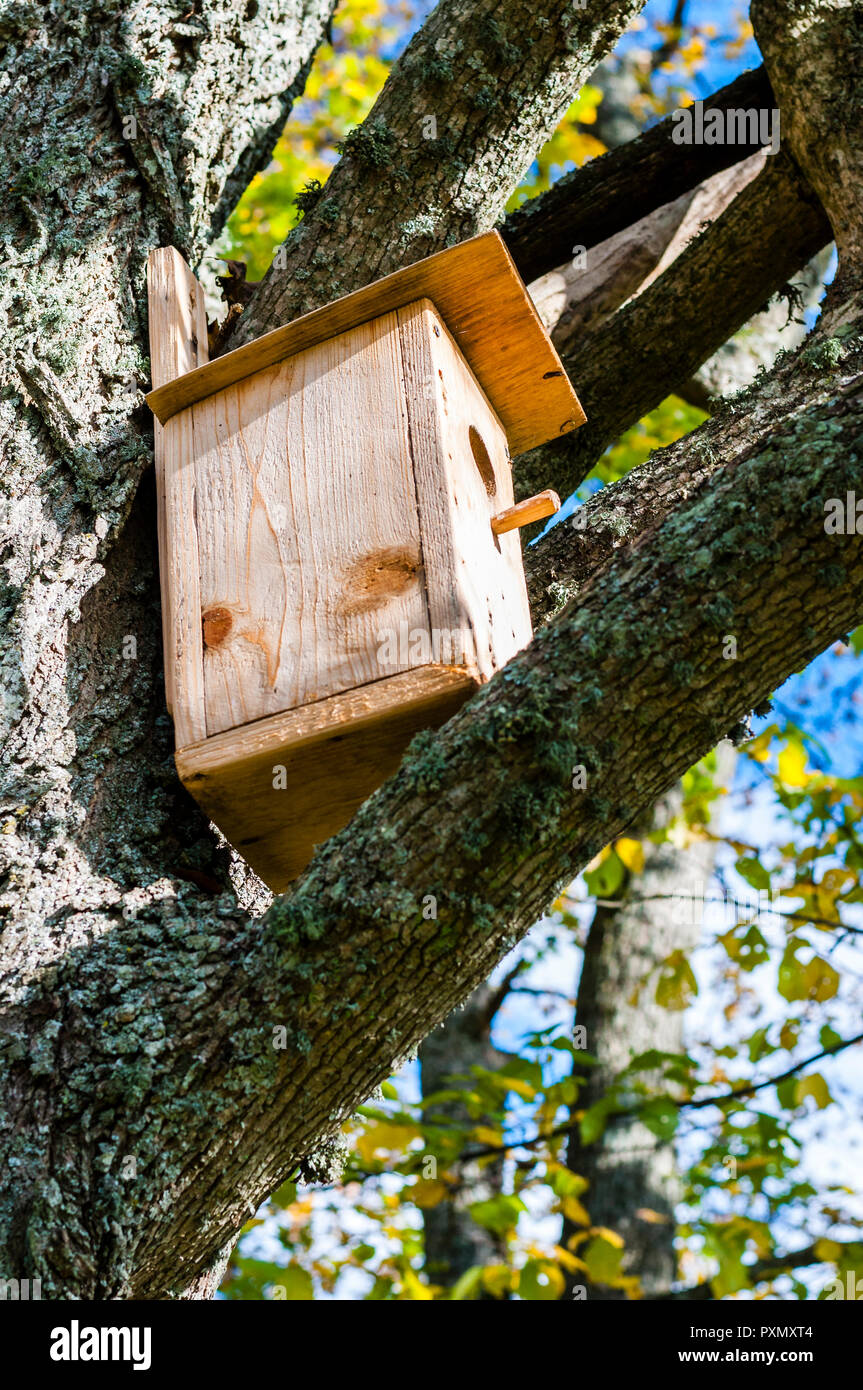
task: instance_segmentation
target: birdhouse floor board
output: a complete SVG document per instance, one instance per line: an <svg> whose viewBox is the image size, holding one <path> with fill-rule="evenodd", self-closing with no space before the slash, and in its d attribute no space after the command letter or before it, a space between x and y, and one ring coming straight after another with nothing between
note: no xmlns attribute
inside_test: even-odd
<svg viewBox="0 0 863 1390"><path fill-rule="evenodd" d="M304 706L214 735L175 753L180 779L213 821L273 891L282 891L302 872L318 845L344 826L371 792L396 771L408 742L418 730L444 724L479 685L462 671L431 663Z"/></svg>
<svg viewBox="0 0 863 1390"><path fill-rule="evenodd" d="M582 425L585 417L568 377L499 234L491 231L431 256L310 313L173 380L159 385L147 396L148 405L163 424L178 412L270 365L425 296L433 301L504 425L512 454L518 454Z"/></svg>

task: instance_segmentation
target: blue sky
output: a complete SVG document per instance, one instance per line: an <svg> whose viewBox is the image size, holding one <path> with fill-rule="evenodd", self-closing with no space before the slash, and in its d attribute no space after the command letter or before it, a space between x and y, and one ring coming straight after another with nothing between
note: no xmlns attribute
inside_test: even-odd
<svg viewBox="0 0 863 1390"><path fill-rule="evenodd" d="M739 18L747 13L748 5L731 0L689 0L686 13L686 23L702 26L712 24L717 30L717 39L735 38L739 31ZM730 60L724 56L723 46L718 43L710 46L707 63L699 80L704 96L729 81L739 72L759 64L761 60L757 46L753 39L740 54ZM674 0L649 0L641 14L651 30L657 23L668 24L675 8ZM644 44L645 32L636 28L623 37L618 47L618 52Z"/></svg>

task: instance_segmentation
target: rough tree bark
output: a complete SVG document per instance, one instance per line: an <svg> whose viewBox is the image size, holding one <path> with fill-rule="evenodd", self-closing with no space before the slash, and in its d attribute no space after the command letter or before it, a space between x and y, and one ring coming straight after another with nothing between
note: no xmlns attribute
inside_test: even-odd
<svg viewBox="0 0 863 1390"><path fill-rule="evenodd" d="M572 493L602 453L627 427L683 383L778 291L805 262L830 240L830 228L817 197L783 149L700 236L696 237L663 274L563 359L568 372L578 386L589 422L573 434L521 457L516 472L518 495L532 495L540 477L556 476L561 495ZM793 208L793 224L786 226L783 215Z"/></svg>
<svg viewBox="0 0 863 1390"><path fill-rule="evenodd" d="M69 1049L77 955L90 941L136 915L136 902L172 897L174 876L211 881L223 856L170 770L171 741L162 688L151 474L129 509L152 457L152 424L140 400L147 383L145 266L149 249L172 241L192 259L207 245L255 171L266 162L330 16L332 0L270 0L240 8L228 0L206 0L192 12L158 0L133 8L114 0L8 6L0 19L6 193L0 218L3 244L0 291L4 317L0 426L5 471L2 508L3 704L2 969L8 1002L32 997L31 1023L43 1039L32 1051L7 1020L2 1035L4 1123L25 1123L4 1163L2 1271L42 1264L45 1239L65 1249L55 1278L69 1295L98 1286L99 1233L113 1220L96 1191L114 1129L109 1099L66 1133L49 1091L53 1067L67 1098L86 1095L86 1056ZM177 921L193 920L197 892L181 887Z"/></svg>
<svg viewBox="0 0 863 1390"><path fill-rule="evenodd" d="M25 182L10 214L12 340L25 371L4 399L4 444L15 451L16 548L6 565L7 796L4 960L3 1174L10 1175L0 1209L5 1277L41 1277L44 1297L167 1297L212 1286L211 1267L251 1209L299 1164L311 1176L341 1120L472 987L539 914L556 889L789 673L858 621L863 607L863 561L852 539L825 535L822 500L860 486L860 311L852 279L839 280L824 325L793 361L788 380L760 380L722 439L724 463L630 550L613 555L569 609L441 732L418 739L396 775L319 854L293 890L256 920L217 887L218 860L203 823L175 789L156 674L160 659L152 569L152 507L129 503L148 455L145 415L135 415L142 280L129 271L130 228L141 253L166 232L100 94L105 51L132 52L170 94L141 161L167 191L158 150L167 148L180 188L221 96L216 70L195 88L195 36L171 36L172 16L151 5L139 51L114 4L17 8L3 21L31 90L18 105L14 179ZM834 31L806 85L807 142L818 125L818 163L796 142L793 151L835 223L842 262L859 254L859 198L836 151L859 144L860 102L854 98L852 7L770 5L777 43L805 50L813 30L795 24L804 9ZM299 21L269 5L241 20L228 4L204 7L220 36L237 24L284 58L278 90L288 88L302 64ZM591 3L571 23L582 57L565 68L574 86L639 6ZM61 168L31 174L40 130L76 131ZM552 120L564 98L556 71L531 73ZM76 371L59 388L63 343L78 344ZM575 762L589 766L589 793L573 794L568 773ZM721 632L738 634L740 660L722 660ZM702 445L697 434L678 459L691 472ZM287 1027L290 1050L273 1051L273 1024ZM423 920L422 896L438 896L438 921ZM833 90L845 93L839 133L829 103ZM779 102L795 102L794 63ZM122 657L127 635L137 636L137 661ZM72 322L56 319L58 282Z"/></svg>

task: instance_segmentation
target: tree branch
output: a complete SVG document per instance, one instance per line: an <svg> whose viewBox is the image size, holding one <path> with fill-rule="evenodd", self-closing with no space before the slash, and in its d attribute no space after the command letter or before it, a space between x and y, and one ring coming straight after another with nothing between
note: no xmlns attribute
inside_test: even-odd
<svg viewBox="0 0 863 1390"><path fill-rule="evenodd" d="M815 1242L801 1249L767 1257L744 1269L751 1287L794 1270L825 1263L825 1257L819 1250L820 1242ZM654 1296L653 1301L713 1301L715 1297L711 1282L707 1280L700 1284L680 1290L671 1290Z"/></svg>
<svg viewBox="0 0 863 1390"><path fill-rule="evenodd" d="M718 1106L736 1099L753 1095L766 1088L780 1084L814 1063L842 1051L863 1041L863 1032L848 1039L843 1039L811 1056L803 1059L776 1076L764 1078L758 1082L748 1083L724 1092L694 1099L666 1097L680 1112L690 1110ZM528 1139L515 1139L501 1145L487 1144L466 1150L458 1156L457 1163L475 1162L480 1159L504 1154L520 1148L534 1148L553 1140L578 1134L580 1121L569 1121L553 1127ZM638 1106L608 1116L608 1122L638 1119Z"/></svg>
<svg viewBox="0 0 863 1390"><path fill-rule="evenodd" d="M704 227L717 219L764 166L765 156L762 151L716 175L592 249L583 260L564 265L528 285L529 292L560 353L571 352L628 300L641 292L669 266Z"/></svg>
<svg viewBox="0 0 863 1390"><path fill-rule="evenodd" d="M254 1191L269 1192L318 1137L325 1114L333 1125L388 1074L396 1047L418 1042L538 917L557 887L642 811L749 709L863 614L863 556L854 542L824 532L822 498L843 495L860 475L855 443L860 431L863 344L855 337L834 369L801 356L798 363L806 408L795 411L767 377L751 410L752 429L704 489L585 589L578 604L550 625L441 732L416 739L398 774L361 808L350 827L321 848L307 872L246 940L212 1040L208 1092L230 1135L229 1116L267 1137L256 1149ZM176 1200L197 1261L218 1239L217 1229L193 1236L203 1186L190 1176ZM211 1159L205 1189L210 1209L230 1213L234 1186ZM283 1020L292 1043L284 1060L270 1052L270 1020ZM174 1105L162 1140L184 1149L189 1141ZM568 778L575 763L587 766L589 792L573 794ZM739 660L724 660L722 635L731 629L739 636ZM439 903L437 921L422 917L422 899L431 892ZM266 1083L247 1093L250 1065ZM334 1005L322 1014L317 1001L321 988ZM230 1053L219 1052L219 1035L232 1039ZM337 1062L321 1071L322 1053ZM212 1160L226 1139L213 1140Z"/></svg>
<svg viewBox="0 0 863 1390"><path fill-rule="evenodd" d="M681 384L769 299L830 237L830 228L820 204L787 155L780 151L717 219L672 263L668 270L563 360L587 414L587 424L564 439L521 456L516 465L517 496L528 496L549 485L563 496L573 492L610 444Z"/></svg>
<svg viewBox="0 0 863 1390"><path fill-rule="evenodd" d="M121 525L146 452L140 433L119 444L137 387L128 361L141 267L127 268L130 227L144 253L157 233L159 215L113 133L91 122L101 100L93 51L105 41L102 6L88 35L57 32L53 46L26 33L12 54L32 79L18 164L29 171L35 88L54 157L56 85L75 75L79 142L34 198L30 172L9 229L16 278L27 279L52 235L68 248L69 186L88 250L63 271L75 313L109 323L79 373L64 360L82 430L70 454L52 458L37 410L17 393L4 398L4 424L22 444L17 496L25 499L47 477L13 567L7 712L17 723L5 766L14 816L1 837L12 860L3 890L22 923L4 946L9 990L4 1019L4 1171L18 1175L1 1206L7 1273L40 1276L45 1297L173 1297L203 1275L257 1203L300 1163L307 1177L327 1170L340 1122L534 922L555 891L779 683L862 617L863 563L856 540L824 533L823 500L860 487L862 345L854 305L844 307L841 337L817 333L788 377L766 376L721 442L725 466L629 551L612 557L601 577L439 733L420 736L393 777L318 854L301 881L262 918L245 918L231 894L203 906L194 886L171 881L172 855L205 868L215 855L204 828L176 791L154 671L159 663L152 572L152 516L141 501L113 554L103 538ZM588 69L640 4L594 2L565 30L562 4L531 46L522 41L536 12L509 6L481 63L501 85L492 109L479 104L481 73L452 97L462 168L439 156L409 190L399 169L415 169L404 134L441 76L403 66L391 93L396 164L374 181L383 132L373 124L348 152L330 194L345 198L330 229L320 203L288 262L319 302L497 216L504 190ZM429 31L446 46L450 24L483 52L478 24L492 16L486 0L468 17L444 0ZM15 327L16 345L27 349L59 298L51 258L40 283L44 300ZM406 233L406 208L429 193L451 197L451 215L431 210L431 232ZM130 628L142 638L136 667L119 655ZM198 105L171 145L179 169ZM624 389L633 364L621 355L608 393ZM701 444L697 435L677 457L692 474ZM738 634L739 660L723 660L722 633ZM572 792L573 765L588 768L588 793ZM86 296L107 274L111 288L94 308ZM423 897L437 898L437 919L422 915ZM297 277L277 313L290 313ZM507 120L520 152L506 152ZM29 10L9 22L27 29ZM52 349L69 346L58 328Z"/></svg>
<svg viewBox="0 0 863 1390"><path fill-rule="evenodd" d="M863 147L858 136L863 84L857 48L860 19L858 0L809 0L805 7L793 0L752 0L751 13L757 41L768 63L781 108L784 135L801 169L819 196L832 225L839 252L840 274L858 290L863 273Z"/></svg>
<svg viewBox="0 0 863 1390"><path fill-rule="evenodd" d="M676 125L670 115L635 139L563 176L547 191L507 216L500 231L525 281L531 281L571 259L575 246L594 247L699 185L709 177L741 161L762 147L758 144L680 145L671 139ZM776 104L763 66L745 73L704 101L705 111L772 107Z"/></svg>

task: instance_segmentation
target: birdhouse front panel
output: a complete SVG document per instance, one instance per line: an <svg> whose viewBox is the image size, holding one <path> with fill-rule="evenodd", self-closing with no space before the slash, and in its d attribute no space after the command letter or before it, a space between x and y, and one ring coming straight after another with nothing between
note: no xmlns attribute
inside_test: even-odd
<svg viewBox="0 0 863 1390"><path fill-rule="evenodd" d="M279 891L302 870L316 846L342 826L371 791L396 769L408 740L420 729L437 726L532 637L517 527L560 505L550 492L514 507L510 453L581 424L583 413L499 238L494 233L428 259L206 365L200 287L175 251L153 252L150 268L151 337L155 389L148 398L158 419L156 446L167 692L177 737L177 766L184 783L223 832L271 887Z"/></svg>
<svg viewBox="0 0 863 1390"><path fill-rule="evenodd" d="M193 406L205 713L208 735L353 688L416 663L406 652L383 671L378 657L387 630L427 631L428 621L415 487L406 420L396 314L389 314L309 349Z"/></svg>

